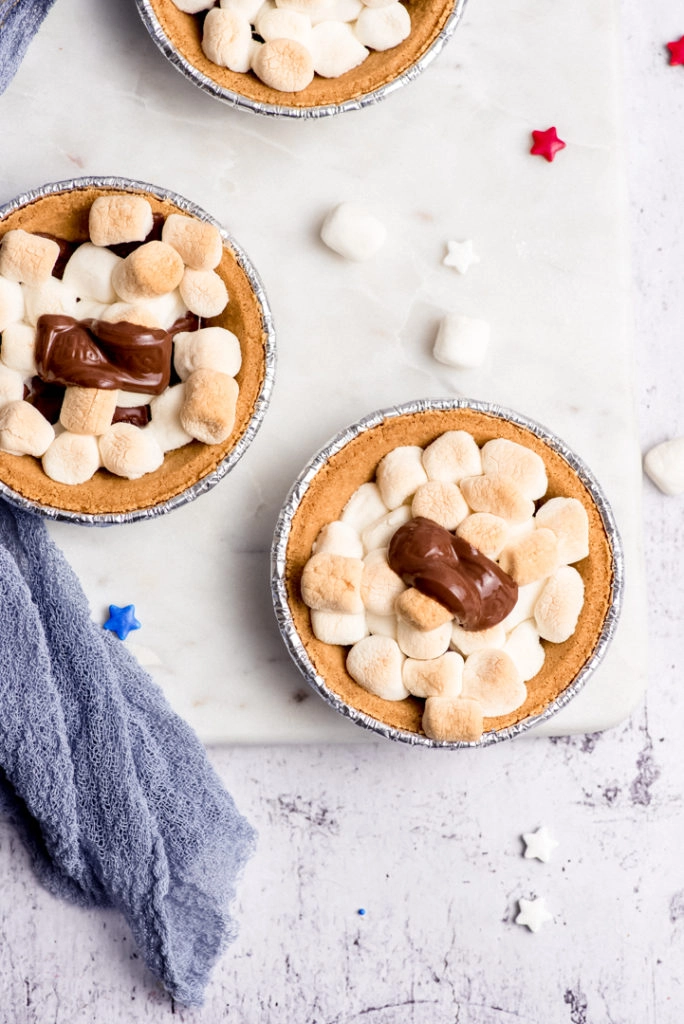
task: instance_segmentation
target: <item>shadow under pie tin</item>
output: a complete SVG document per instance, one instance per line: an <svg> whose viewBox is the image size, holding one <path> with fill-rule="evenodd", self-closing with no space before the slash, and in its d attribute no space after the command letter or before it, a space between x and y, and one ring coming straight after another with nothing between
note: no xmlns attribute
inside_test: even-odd
<svg viewBox="0 0 684 1024"><path fill-rule="evenodd" d="M624 570L622 548L612 510L594 475L563 441L542 426L517 413L493 404L466 400L425 399L375 412L338 434L310 460L294 484L278 517L272 551L272 595L279 628L290 654L303 676L330 706L359 725L385 737L415 745L449 748L486 746L513 737L552 717L578 693L601 661L616 629L622 600ZM311 632L309 612L300 595L301 574L319 530L330 521L338 519L349 497L361 484L373 480L378 462L387 452L403 444L426 446L447 430L467 430L480 446L492 438L506 438L524 445L542 456L550 483L544 501L556 496L575 497L583 504L589 519L589 556L573 565L584 581L585 599L575 632L565 643L554 644L543 641L546 657L542 670L527 683L528 697L520 709L499 718L485 718L484 733L479 742L437 741L428 738L421 729L423 701L413 697L397 702L382 700L360 687L349 676L344 665L348 648L321 643Z"/></svg>
<svg viewBox="0 0 684 1024"><path fill-rule="evenodd" d="M388 50L374 51L357 67L336 78L324 78L316 75L312 83L300 92L290 93L280 92L264 84L251 72L233 72L210 62L204 54L201 45L201 16L182 13L171 0L136 0L140 15L153 40L172 65L203 91L235 107L266 115L299 118L319 118L372 105L417 77L435 58L456 29L466 5L466 0L407 0L406 5L411 17L411 33L403 42Z"/></svg>
<svg viewBox="0 0 684 1024"><path fill-rule="evenodd" d="M133 481L100 469L90 481L77 485L55 483L43 473L40 460L28 455L15 456L0 452L0 494L17 506L56 519L91 525L105 525L151 518L189 502L211 488L231 470L250 445L263 420L273 386L276 356L274 327L270 310L261 280L244 251L215 219L194 203L169 190L151 184L118 177L86 177L52 183L23 194L0 207L0 239L8 230L20 228L30 232L43 232L77 243L88 241L88 212L96 197L124 193L141 195L149 201L154 213L188 215L215 225L223 240L223 254L216 271L226 284L230 301L220 315L202 322L202 326L225 326L239 337L243 363L236 377L239 387L235 424L228 440L210 446L196 441L166 453L162 467Z"/></svg>

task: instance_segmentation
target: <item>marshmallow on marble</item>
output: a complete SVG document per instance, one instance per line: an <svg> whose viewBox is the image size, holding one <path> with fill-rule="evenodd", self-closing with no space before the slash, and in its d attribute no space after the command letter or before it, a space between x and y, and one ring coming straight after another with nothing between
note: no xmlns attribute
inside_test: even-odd
<svg viewBox="0 0 684 1024"><path fill-rule="evenodd" d="M334 520L321 528L312 547L312 553L327 552L353 558L362 559L364 552L363 545L357 532L349 525L339 520Z"/></svg>
<svg viewBox="0 0 684 1024"><path fill-rule="evenodd" d="M255 28L265 41L282 38L295 40L311 51L313 35L312 25L310 19L297 10L264 5L258 14L255 24Z"/></svg>
<svg viewBox="0 0 684 1024"><path fill-rule="evenodd" d="M50 277L59 254L59 246L56 241L19 229L9 231L3 236L0 248L0 275L10 281L31 285L39 284Z"/></svg>
<svg viewBox="0 0 684 1024"><path fill-rule="evenodd" d="M312 631L317 639L323 643L347 646L355 644L369 634L365 614L349 614L311 609L310 614Z"/></svg>
<svg viewBox="0 0 684 1024"><path fill-rule="evenodd" d="M199 369L190 374L185 383L186 387L184 401L180 415L181 425L192 437L206 444L220 444L228 439L234 427L239 389L235 379L223 373L205 369Z"/></svg>
<svg viewBox="0 0 684 1024"><path fill-rule="evenodd" d="M589 524L587 512L582 503L576 498L557 497L549 500L535 514L535 526L551 530L558 538L558 553L559 563L570 564L579 561L589 555Z"/></svg>
<svg viewBox="0 0 684 1024"><path fill-rule="evenodd" d="M223 243L220 232L215 225L192 217L174 213L169 215L164 222L161 238L163 242L172 246L179 254L185 265L193 269L207 271L214 270L219 263L223 252Z"/></svg>
<svg viewBox="0 0 684 1024"><path fill-rule="evenodd" d="M140 246L114 267L111 280L116 293L124 302L135 303L171 292L181 284L184 276L184 264L178 252L168 244L154 240Z"/></svg>
<svg viewBox="0 0 684 1024"><path fill-rule="evenodd" d="M479 630L465 630L459 623L454 623L452 627L451 645L466 657L477 651L487 648L496 649L502 649L506 642L506 635L503 625L499 623L493 626Z"/></svg>
<svg viewBox="0 0 684 1024"><path fill-rule="evenodd" d="M130 479L137 479L161 466L164 459L164 454L152 434L127 422L119 422L112 425L106 433L99 438L99 445L102 463L106 469L116 475Z"/></svg>
<svg viewBox="0 0 684 1024"><path fill-rule="evenodd" d="M503 649L511 658L517 667L524 682L531 680L542 668L545 658L545 651L540 642L540 635L533 621L525 620L518 625L510 634Z"/></svg>
<svg viewBox="0 0 684 1024"><path fill-rule="evenodd" d="M116 268L123 260L110 250L90 243L84 243L75 250L65 266L62 280L81 298L89 298L101 303L110 304L116 302L116 294L112 282L112 276Z"/></svg>
<svg viewBox="0 0 684 1024"><path fill-rule="evenodd" d="M118 399L118 391L113 389L105 389L74 387L68 387L65 392L60 413L60 421L63 427L72 433L97 436L105 433L111 425Z"/></svg>
<svg viewBox="0 0 684 1024"><path fill-rule="evenodd" d="M15 455L22 455L26 454L41 457L55 437L54 429L45 417L33 406L23 400L19 400L5 404L0 410L0 450Z"/></svg>
<svg viewBox="0 0 684 1024"><path fill-rule="evenodd" d="M104 309L101 319L109 323L119 323L124 322L152 329L158 329L162 327L157 317L146 306L122 302L116 302ZM79 302L79 311L82 304Z"/></svg>
<svg viewBox="0 0 684 1024"><path fill-rule="evenodd" d="M314 78L313 57L306 46L294 39L274 39L265 42L251 58L252 68L260 80L273 89L285 92L298 92L306 88Z"/></svg>
<svg viewBox="0 0 684 1024"><path fill-rule="evenodd" d="M487 442L481 449L483 471L485 475L511 478L519 491L527 497L534 500L543 497L548 487L548 482L545 465L541 457L535 452L517 443L504 438L497 438Z"/></svg>
<svg viewBox="0 0 684 1024"><path fill-rule="evenodd" d="M17 371L25 378L31 377L36 374L35 351L36 329L29 325L21 322L17 322L7 326L2 333L2 339L0 351L0 358L5 366Z"/></svg>
<svg viewBox="0 0 684 1024"><path fill-rule="evenodd" d="M225 284L221 277L213 271L194 270L187 267L179 286L179 292L187 308L201 318L210 318L219 315L225 308L229 300L227 289Z"/></svg>
<svg viewBox="0 0 684 1024"><path fill-rule="evenodd" d="M427 482L427 476L422 463L423 450L417 446L399 446L387 453L379 463L376 472L376 480L383 500L389 509L393 509L403 504L423 484Z"/></svg>
<svg viewBox="0 0 684 1024"><path fill-rule="evenodd" d="M327 215L321 229L321 239L331 249L347 259L357 261L366 261L378 252L386 240L386 228L364 205L352 202L344 202L333 208Z"/></svg>
<svg viewBox="0 0 684 1024"><path fill-rule="evenodd" d="M534 607L534 617L537 628L542 638L554 643L562 643L574 633L584 601L584 584L582 578L575 568L567 566L561 566L546 583Z"/></svg>
<svg viewBox="0 0 684 1024"><path fill-rule="evenodd" d="M118 194L107 196L99 196L94 200L89 213L89 232L92 243L97 246L108 246L133 242L143 242L153 228L153 213L150 204L144 197L130 194Z"/></svg>
<svg viewBox="0 0 684 1024"><path fill-rule="evenodd" d="M475 652L466 658L463 674L462 696L476 700L481 705L484 716L495 717L508 714L522 705L527 698L527 691L519 670L510 656L501 650L487 649Z"/></svg>
<svg viewBox="0 0 684 1024"><path fill-rule="evenodd" d="M0 407L12 402L22 400L24 392L23 374L0 363Z"/></svg>
<svg viewBox="0 0 684 1024"><path fill-rule="evenodd" d="M78 318L78 306L76 293L65 282L54 277L50 277L40 284L32 286L24 285L22 289L25 309L23 318L34 327L41 315L64 315Z"/></svg>
<svg viewBox="0 0 684 1024"><path fill-rule="evenodd" d="M185 380L197 369L214 370L235 378L241 367L241 351L239 339L230 331L221 327L210 327L191 332L180 332L174 336L173 365L181 380Z"/></svg>
<svg viewBox="0 0 684 1024"><path fill-rule="evenodd" d="M395 614L384 616L377 615L367 610L366 613L366 622L369 633L386 636L396 640L397 636L397 619Z"/></svg>
<svg viewBox="0 0 684 1024"><path fill-rule="evenodd" d="M192 441L192 437L182 426L180 417L185 399L185 384L182 383L169 387L161 394L152 398L149 402L151 419L145 430L152 434L163 452L174 450L187 444Z"/></svg>
<svg viewBox="0 0 684 1024"><path fill-rule="evenodd" d="M435 696L453 699L461 694L464 660L457 652L448 651L438 658L426 661L408 658L403 664L403 680L406 687L412 695L423 698Z"/></svg>
<svg viewBox="0 0 684 1024"><path fill-rule="evenodd" d="M433 347L434 358L441 363L460 369L473 369L481 366L485 361L490 339L490 325L486 321L450 312L441 319Z"/></svg>
<svg viewBox="0 0 684 1024"><path fill-rule="evenodd" d="M343 21L322 21L313 27L312 33L311 50L315 73L326 78L337 78L362 63L366 58L369 52L359 39L352 26Z"/></svg>
<svg viewBox="0 0 684 1024"><path fill-rule="evenodd" d="M365 609L377 615L387 616L393 613L396 600L407 587L402 580L390 567L387 560L387 553L385 549L379 549L370 552L363 560L364 567L361 582L361 595Z"/></svg>
<svg viewBox="0 0 684 1024"><path fill-rule="evenodd" d="M0 334L10 324L21 321L24 317L25 307L24 292L20 284L0 276Z"/></svg>
<svg viewBox="0 0 684 1024"><path fill-rule="evenodd" d="M558 547L558 538L551 530L541 527L510 544L502 551L499 560L500 567L517 582L519 586L524 586L551 575L559 564Z"/></svg>
<svg viewBox="0 0 684 1024"><path fill-rule="evenodd" d="M56 436L44 453L42 459L43 469L47 476L55 482L72 485L81 484L89 480L101 466L101 460L97 438L92 435L75 434L65 430Z"/></svg>
<svg viewBox="0 0 684 1024"><path fill-rule="evenodd" d="M312 555L307 562L302 573L301 592L305 604L311 609L350 614L362 614L364 609L361 593L361 585L364 563L359 559L342 556L326 552L320 552Z"/></svg>
<svg viewBox="0 0 684 1024"><path fill-rule="evenodd" d="M481 739L484 729L482 708L478 701L462 697L455 699L429 696L426 701L422 721L422 727L426 737L439 742L461 742L474 743Z"/></svg>
<svg viewBox="0 0 684 1024"><path fill-rule="evenodd" d="M369 552L387 546L396 530L411 519L411 508L406 505L402 505L397 508L388 512L363 530L361 534L361 538L365 551Z"/></svg>
<svg viewBox="0 0 684 1024"><path fill-rule="evenodd" d="M368 527L376 522L387 513L388 509L381 497L380 490L375 482L363 483L351 496L344 507L340 517L341 521L351 526L360 534Z"/></svg>
<svg viewBox="0 0 684 1024"><path fill-rule="evenodd" d="M412 516L417 517L424 517L432 520L450 531L455 530L460 523L468 516L468 506L460 491L458 485L444 481L429 481L418 487L414 495L412 505Z"/></svg>
<svg viewBox="0 0 684 1024"><path fill-rule="evenodd" d="M394 701L403 700L409 695L402 679L402 667L404 658L396 642L390 638L378 635L370 635L352 646L347 656L346 665L349 675L362 687L371 693L385 700Z"/></svg>
<svg viewBox="0 0 684 1024"><path fill-rule="evenodd" d="M220 0L219 4L220 8L230 10L244 18L253 25L257 14L264 5L263 0Z"/></svg>
<svg viewBox="0 0 684 1024"><path fill-rule="evenodd" d="M404 589L395 602L395 610L398 617L412 627L423 632L434 630L453 620L453 615L450 610L440 603L414 587Z"/></svg>
<svg viewBox="0 0 684 1024"><path fill-rule="evenodd" d="M404 620L399 617L397 627L397 641L402 652L408 657L420 660L427 660L439 657L448 650L451 638L452 624L450 620L441 626L429 631L420 630L412 626Z"/></svg>
<svg viewBox="0 0 684 1024"><path fill-rule="evenodd" d="M382 51L395 47L410 35L411 29L411 19L408 11L403 4L395 0L395 2L378 7L365 6L359 15L354 30L357 37L363 45L377 51Z"/></svg>
<svg viewBox="0 0 684 1024"><path fill-rule="evenodd" d="M644 469L646 473L656 486L666 495L676 495L684 493L684 437L676 437L656 445L647 452L644 458Z"/></svg>
<svg viewBox="0 0 684 1024"><path fill-rule="evenodd" d="M252 33L250 22L240 13L232 9L222 8L211 8L204 21L201 46L206 57L213 63L227 68L234 72L244 73L250 70L251 47Z"/></svg>
<svg viewBox="0 0 684 1024"><path fill-rule="evenodd" d="M509 478L483 475L461 479L459 486L463 495L470 508L477 512L488 512L501 518L521 523L531 518L534 512L534 502L521 493Z"/></svg>
<svg viewBox="0 0 684 1024"><path fill-rule="evenodd" d="M501 624L508 635L522 622L533 617L536 603L546 583L546 579L541 579L529 584L518 587L518 598L515 606Z"/></svg>
<svg viewBox="0 0 684 1024"><path fill-rule="evenodd" d="M443 433L424 449L422 461L429 480L435 480L458 483L464 478L482 475L482 462L480 450L473 437L467 431L457 430Z"/></svg>
<svg viewBox="0 0 684 1024"><path fill-rule="evenodd" d="M478 512L470 515L461 522L456 529L457 536L469 543L487 557L493 560L497 559L507 542L509 535L509 527L505 519L490 513Z"/></svg>

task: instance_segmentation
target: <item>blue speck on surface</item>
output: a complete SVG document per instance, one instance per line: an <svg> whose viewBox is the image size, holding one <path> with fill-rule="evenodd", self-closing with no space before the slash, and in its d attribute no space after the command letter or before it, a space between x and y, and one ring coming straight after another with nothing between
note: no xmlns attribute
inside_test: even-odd
<svg viewBox="0 0 684 1024"><path fill-rule="evenodd" d="M365 908L359 908L357 912L359 916L365 916L366 912Z"/></svg>
<svg viewBox="0 0 684 1024"><path fill-rule="evenodd" d="M103 624L103 628L115 632L121 641L125 640L130 632L141 628L141 624L135 616L135 605L130 605L122 607L114 605L109 605L109 619Z"/></svg>

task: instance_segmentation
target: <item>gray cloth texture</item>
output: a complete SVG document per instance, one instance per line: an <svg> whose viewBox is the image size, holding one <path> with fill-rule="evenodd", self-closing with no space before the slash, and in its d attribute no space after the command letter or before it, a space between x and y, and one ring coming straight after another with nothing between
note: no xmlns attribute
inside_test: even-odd
<svg viewBox="0 0 684 1024"><path fill-rule="evenodd" d="M0 94L4 91L14 76L32 39L55 0L0 0Z"/></svg>
<svg viewBox="0 0 684 1024"><path fill-rule="evenodd" d="M77 577L49 535L44 520L0 500L0 812L12 820L28 849L38 878L54 894L85 906L111 906L123 913L148 966L175 999L187 1005L201 1005L212 967L237 932L229 910L238 878L255 845L255 832L237 810L190 727L172 711L162 692L118 638L95 623Z"/></svg>

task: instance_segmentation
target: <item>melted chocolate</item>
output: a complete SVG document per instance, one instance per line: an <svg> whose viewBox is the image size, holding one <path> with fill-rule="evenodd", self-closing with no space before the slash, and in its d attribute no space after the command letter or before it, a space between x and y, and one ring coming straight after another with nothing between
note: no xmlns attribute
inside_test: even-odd
<svg viewBox="0 0 684 1024"><path fill-rule="evenodd" d="M44 382L40 377L34 375L25 391L24 399L34 406L53 426L59 419L63 399L66 388L62 385Z"/></svg>
<svg viewBox="0 0 684 1024"><path fill-rule="evenodd" d="M199 329L200 319L197 314L187 311L184 314L176 319L169 329L169 333L172 337L181 332L194 332Z"/></svg>
<svg viewBox="0 0 684 1024"><path fill-rule="evenodd" d="M518 585L498 565L464 540L452 534L442 526L424 517L416 517L398 529L390 541L388 557L390 567L409 585L442 604L453 613L457 621L465 630L482 630L498 624L509 614L517 601Z"/></svg>
<svg viewBox="0 0 684 1024"><path fill-rule="evenodd" d="M145 427L150 421L150 410L148 405L143 405L132 407L125 407L117 406L113 416L112 423L123 422L130 423L138 427Z"/></svg>
<svg viewBox="0 0 684 1024"><path fill-rule="evenodd" d="M60 280L63 278L64 270L68 261L78 246L83 243L69 241L61 237L45 232L32 232L37 235L55 241L59 247L59 253L55 264L52 271L52 276Z"/></svg>

